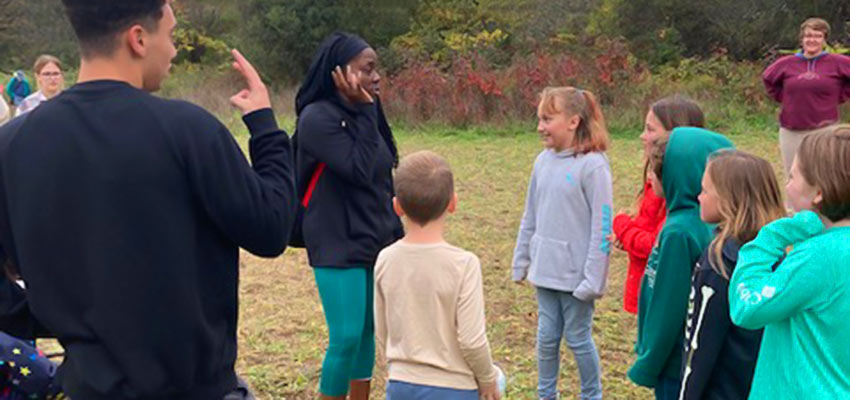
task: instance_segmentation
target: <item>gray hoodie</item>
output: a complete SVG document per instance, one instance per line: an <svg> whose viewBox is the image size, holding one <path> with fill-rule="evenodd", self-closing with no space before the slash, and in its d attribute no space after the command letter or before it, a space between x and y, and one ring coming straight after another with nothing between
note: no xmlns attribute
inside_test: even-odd
<svg viewBox="0 0 850 400"><path fill-rule="evenodd" d="M606 238L612 231L613 190L611 173L607 158L603 153L596 152L579 155L570 150L559 152L549 149L540 153L535 162L529 186L525 209L518 235L514 256L512 279L516 281L526 279L535 286L559 291L572 292L575 297L584 301L600 298L605 291L609 265L610 242Z"/></svg>

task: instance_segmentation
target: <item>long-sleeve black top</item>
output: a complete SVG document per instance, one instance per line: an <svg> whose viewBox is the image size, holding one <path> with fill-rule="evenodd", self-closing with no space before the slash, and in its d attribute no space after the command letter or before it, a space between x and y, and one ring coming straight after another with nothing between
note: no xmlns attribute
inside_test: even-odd
<svg viewBox="0 0 850 400"><path fill-rule="evenodd" d="M709 247L697 263L693 277L684 347L681 400L713 400L746 399L750 390L760 346L763 330L754 331L740 328L732 324L730 316L728 299L729 281L712 268L713 257ZM732 239L727 239L722 249L722 257L730 277L738 260L739 243Z"/></svg>
<svg viewBox="0 0 850 400"><path fill-rule="evenodd" d="M189 103L158 98L119 81L96 81L76 85L22 118L11 121L0 129L0 261L8 260L19 268L27 285L27 298L34 316L59 338L67 353L60 371L65 392L74 399L219 399L236 386L235 366L238 299L239 247L261 256L276 256L284 250L295 213L296 199L289 137L277 127L272 110L260 110L243 117L250 131L250 164L228 130L214 116Z"/></svg>
<svg viewBox="0 0 850 400"><path fill-rule="evenodd" d="M303 234L311 266L316 267L372 267L377 259L378 252L401 236L401 223L392 206L393 190L393 154L378 131L376 106L372 104L348 105L326 100L307 105L299 116L297 170L301 196L320 162L327 166L318 180L305 212L303 222Z"/></svg>

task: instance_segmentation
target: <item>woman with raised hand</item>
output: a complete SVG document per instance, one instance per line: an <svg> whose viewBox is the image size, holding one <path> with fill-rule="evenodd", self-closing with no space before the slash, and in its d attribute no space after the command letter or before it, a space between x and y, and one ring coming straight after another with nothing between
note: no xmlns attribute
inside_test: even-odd
<svg viewBox="0 0 850 400"><path fill-rule="evenodd" d="M314 274L329 330L329 343L323 364L320 391L323 399L343 399L350 391L350 400L368 399L375 358L373 311L373 271L378 252L402 236L401 222L393 210L393 170L397 165L398 156L393 136L378 100L380 77L377 71L378 54L360 37L345 33L334 33L325 40L317 52L296 98L297 128L296 166L299 192L304 208L303 239Z"/></svg>

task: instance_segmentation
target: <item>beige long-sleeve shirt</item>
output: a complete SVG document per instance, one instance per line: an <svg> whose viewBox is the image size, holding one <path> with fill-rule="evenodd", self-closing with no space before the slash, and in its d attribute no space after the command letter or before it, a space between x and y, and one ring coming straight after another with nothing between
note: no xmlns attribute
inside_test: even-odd
<svg viewBox="0 0 850 400"><path fill-rule="evenodd" d="M9 108L5 100L1 95L0 97L0 125L3 125L6 121L10 119L10 115L11 113Z"/></svg>
<svg viewBox="0 0 850 400"><path fill-rule="evenodd" d="M389 379L416 384L467 390L478 388L478 383L487 384L496 381L496 372L493 365L486 333L481 267L478 258L474 254L445 243L418 245L399 241L380 252L375 269L375 315L376 337L379 358L385 358L389 367Z"/></svg>

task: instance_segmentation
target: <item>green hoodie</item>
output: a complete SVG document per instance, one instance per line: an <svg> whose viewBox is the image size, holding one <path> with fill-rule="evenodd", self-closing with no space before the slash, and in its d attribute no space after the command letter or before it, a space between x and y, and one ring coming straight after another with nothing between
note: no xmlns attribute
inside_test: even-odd
<svg viewBox="0 0 850 400"><path fill-rule="evenodd" d="M680 380L684 334L692 272L695 264L712 238L712 228L700 220L698 196L701 191L701 181L708 158L715 151L726 148L732 148L733 144L723 136L701 128L674 128L665 152L662 181L667 207L667 218L657 242L650 255L642 283L639 302L637 342L635 348L638 358L628 372L629 379L642 386L654 387L662 376L672 379Z"/></svg>

